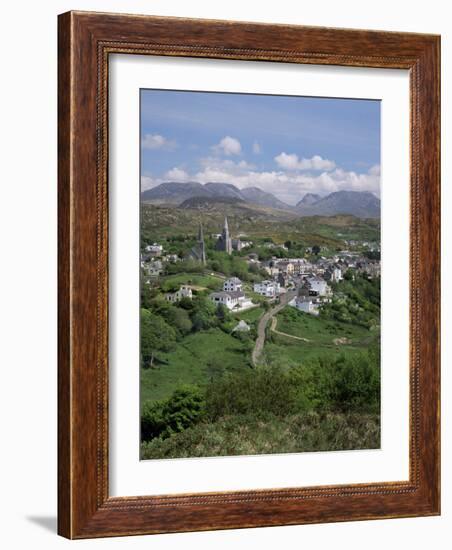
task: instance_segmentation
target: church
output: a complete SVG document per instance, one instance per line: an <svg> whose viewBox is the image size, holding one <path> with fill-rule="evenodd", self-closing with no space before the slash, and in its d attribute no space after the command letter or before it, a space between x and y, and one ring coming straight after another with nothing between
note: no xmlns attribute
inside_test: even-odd
<svg viewBox="0 0 452 550"><path fill-rule="evenodd" d="M216 246L217 251L223 251L227 253L227 254L231 254L233 249L232 242L232 238L230 237L228 224L227 217L225 217L223 230L217 241Z"/></svg>
<svg viewBox="0 0 452 550"><path fill-rule="evenodd" d="M189 258L200 262L204 265L206 265L206 251L202 224L200 221L199 225L197 243L190 251L188 255Z"/></svg>
<svg viewBox="0 0 452 550"><path fill-rule="evenodd" d="M232 239L229 232L228 222L227 217L225 217L224 226L221 233L218 238L214 248L218 251L222 251L231 254L233 250L240 250L242 247L242 241L239 239ZM206 248L202 223L200 221L199 225L197 242L195 246L193 246L187 256L190 259L201 262L204 265L206 265Z"/></svg>

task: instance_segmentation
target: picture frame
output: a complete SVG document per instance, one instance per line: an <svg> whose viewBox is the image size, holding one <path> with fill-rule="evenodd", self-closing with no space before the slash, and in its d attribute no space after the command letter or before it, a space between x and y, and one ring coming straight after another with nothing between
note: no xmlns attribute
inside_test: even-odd
<svg viewBox="0 0 452 550"><path fill-rule="evenodd" d="M435 35L280 25L70 11L59 16L58 61L58 297L58 533L70 539L128 535L437 515L440 511L440 338L440 38ZM410 371L409 480L372 483L140 496L109 496L109 378L108 245L109 241L108 180L108 110L109 56L113 54L207 58L409 70L410 80Z"/></svg>

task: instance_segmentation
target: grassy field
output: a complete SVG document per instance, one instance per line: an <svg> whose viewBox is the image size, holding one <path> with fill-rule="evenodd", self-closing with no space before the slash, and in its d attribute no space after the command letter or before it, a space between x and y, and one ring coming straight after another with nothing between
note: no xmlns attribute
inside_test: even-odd
<svg viewBox="0 0 452 550"><path fill-rule="evenodd" d="M356 345L363 341L367 341L371 335L370 331L360 326L347 323L343 323L333 320L326 319L302 312L292 307L288 306L281 311L277 316L277 330L296 336L306 338L317 344L332 344L334 339L341 338L346 338Z"/></svg>
<svg viewBox="0 0 452 550"><path fill-rule="evenodd" d="M347 215L339 215L328 217L318 216L302 218L290 223L294 227L301 233L306 235L310 233L317 235L326 239L337 240L338 238L350 240L362 240L379 241L380 237L380 220L374 219L360 219Z"/></svg>
<svg viewBox="0 0 452 550"><path fill-rule="evenodd" d="M140 387L141 403L152 402L169 397L176 388L184 384L201 384L225 371L230 371L249 367L249 352L244 348L244 344L232 336L218 329L212 329L207 331L191 334L178 343L174 351L159 354L159 359L164 362L159 364L158 368L146 369L141 369L141 383Z"/></svg>
<svg viewBox="0 0 452 550"><path fill-rule="evenodd" d="M257 322L264 312L263 308L259 306L240 312L232 314L238 321L243 320L249 324L252 323Z"/></svg>
<svg viewBox="0 0 452 550"><path fill-rule="evenodd" d="M160 286L163 291L167 291L172 288L179 285L190 285L204 288L215 289L221 289L223 284L223 279L217 276L207 274L187 273L180 273L167 276L161 278Z"/></svg>
<svg viewBox="0 0 452 550"><path fill-rule="evenodd" d="M284 362L290 366L299 364L304 361L318 357L329 357L334 358L343 353L349 355L357 354L368 348L370 343L377 338L378 334L356 325L321 318L302 312L290 307L286 307L277 316L278 321L276 330L294 336L305 338L310 341L305 342L271 332L271 337L266 343L264 349L264 358L266 363L273 364Z"/></svg>
<svg viewBox="0 0 452 550"><path fill-rule="evenodd" d="M280 365L295 366L301 364L305 361L318 358L336 358L342 354L345 354L350 357L361 353L363 348L346 345L336 346L333 345L329 346L313 343L306 343L278 335L273 335L271 342L267 341L264 348L263 355L263 362L269 365Z"/></svg>

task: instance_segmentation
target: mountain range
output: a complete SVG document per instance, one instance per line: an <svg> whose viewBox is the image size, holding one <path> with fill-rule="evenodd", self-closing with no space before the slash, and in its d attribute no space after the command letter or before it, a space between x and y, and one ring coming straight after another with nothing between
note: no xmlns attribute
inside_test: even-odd
<svg viewBox="0 0 452 550"><path fill-rule="evenodd" d="M306 195L295 207L300 216L312 216L316 215L329 216L340 214L350 214L360 218L376 218L380 217L380 199L371 193L366 191L361 192L353 191L336 191L324 197L320 197L310 194Z"/></svg>
<svg viewBox="0 0 452 550"><path fill-rule="evenodd" d="M301 217L318 215L329 216L340 214L348 214L363 218L378 218L380 214L380 200L370 192L346 191L333 192L323 197L313 193L307 193L295 206L291 206L280 200L272 194L255 187L240 189L233 185L226 183L212 182L204 184L197 182L165 182L151 189L141 192L141 201L158 205L171 205L186 208L199 207L216 202L223 203L242 203L291 212Z"/></svg>

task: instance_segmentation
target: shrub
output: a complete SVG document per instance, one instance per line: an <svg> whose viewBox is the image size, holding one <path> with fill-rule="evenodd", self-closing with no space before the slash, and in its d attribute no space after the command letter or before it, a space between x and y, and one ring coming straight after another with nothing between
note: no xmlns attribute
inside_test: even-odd
<svg viewBox="0 0 452 550"><path fill-rule="evenodd" d="M378 348L354 357L340 356L334 360L325 358L311 361L292 370L293 383L298 389L298 400L301 406L317 410L325 410L351 412L378 412L380 404L380 365Z"/></svg>
<svg viewBox="0 0 452 550"><path fill-rule="evenodd" d="M172 306L167 308L163 314L166 321L177 330L180 335L183 336L187 335L192 329L192 323L190 319L189 313L184 309L180 307L176 306Z"/></svg>
<svg viewBox="0 0 452 550"><path fill-rule="evenodd" d="M142 440L150 440L157 437L165 438L175 433L180 432L197 423L203 417L205 409L205 404L203 396L199 388L190 386L183 386L175 391L170 398L153 404L144 406L141 417L141 436Z"/></svg>
<svg viewBox="0 0 452 550"><path fill-rule="evenodd" d="M251 369L235 373L229 373L207 386L206 391L206 405L208 418L214 420L220 417L238 414L248 414L271 413L277 415L283 415L296 410L296 389L291 383L290 376L280 368L270 367L263 367L258 369Z"/></svg>

